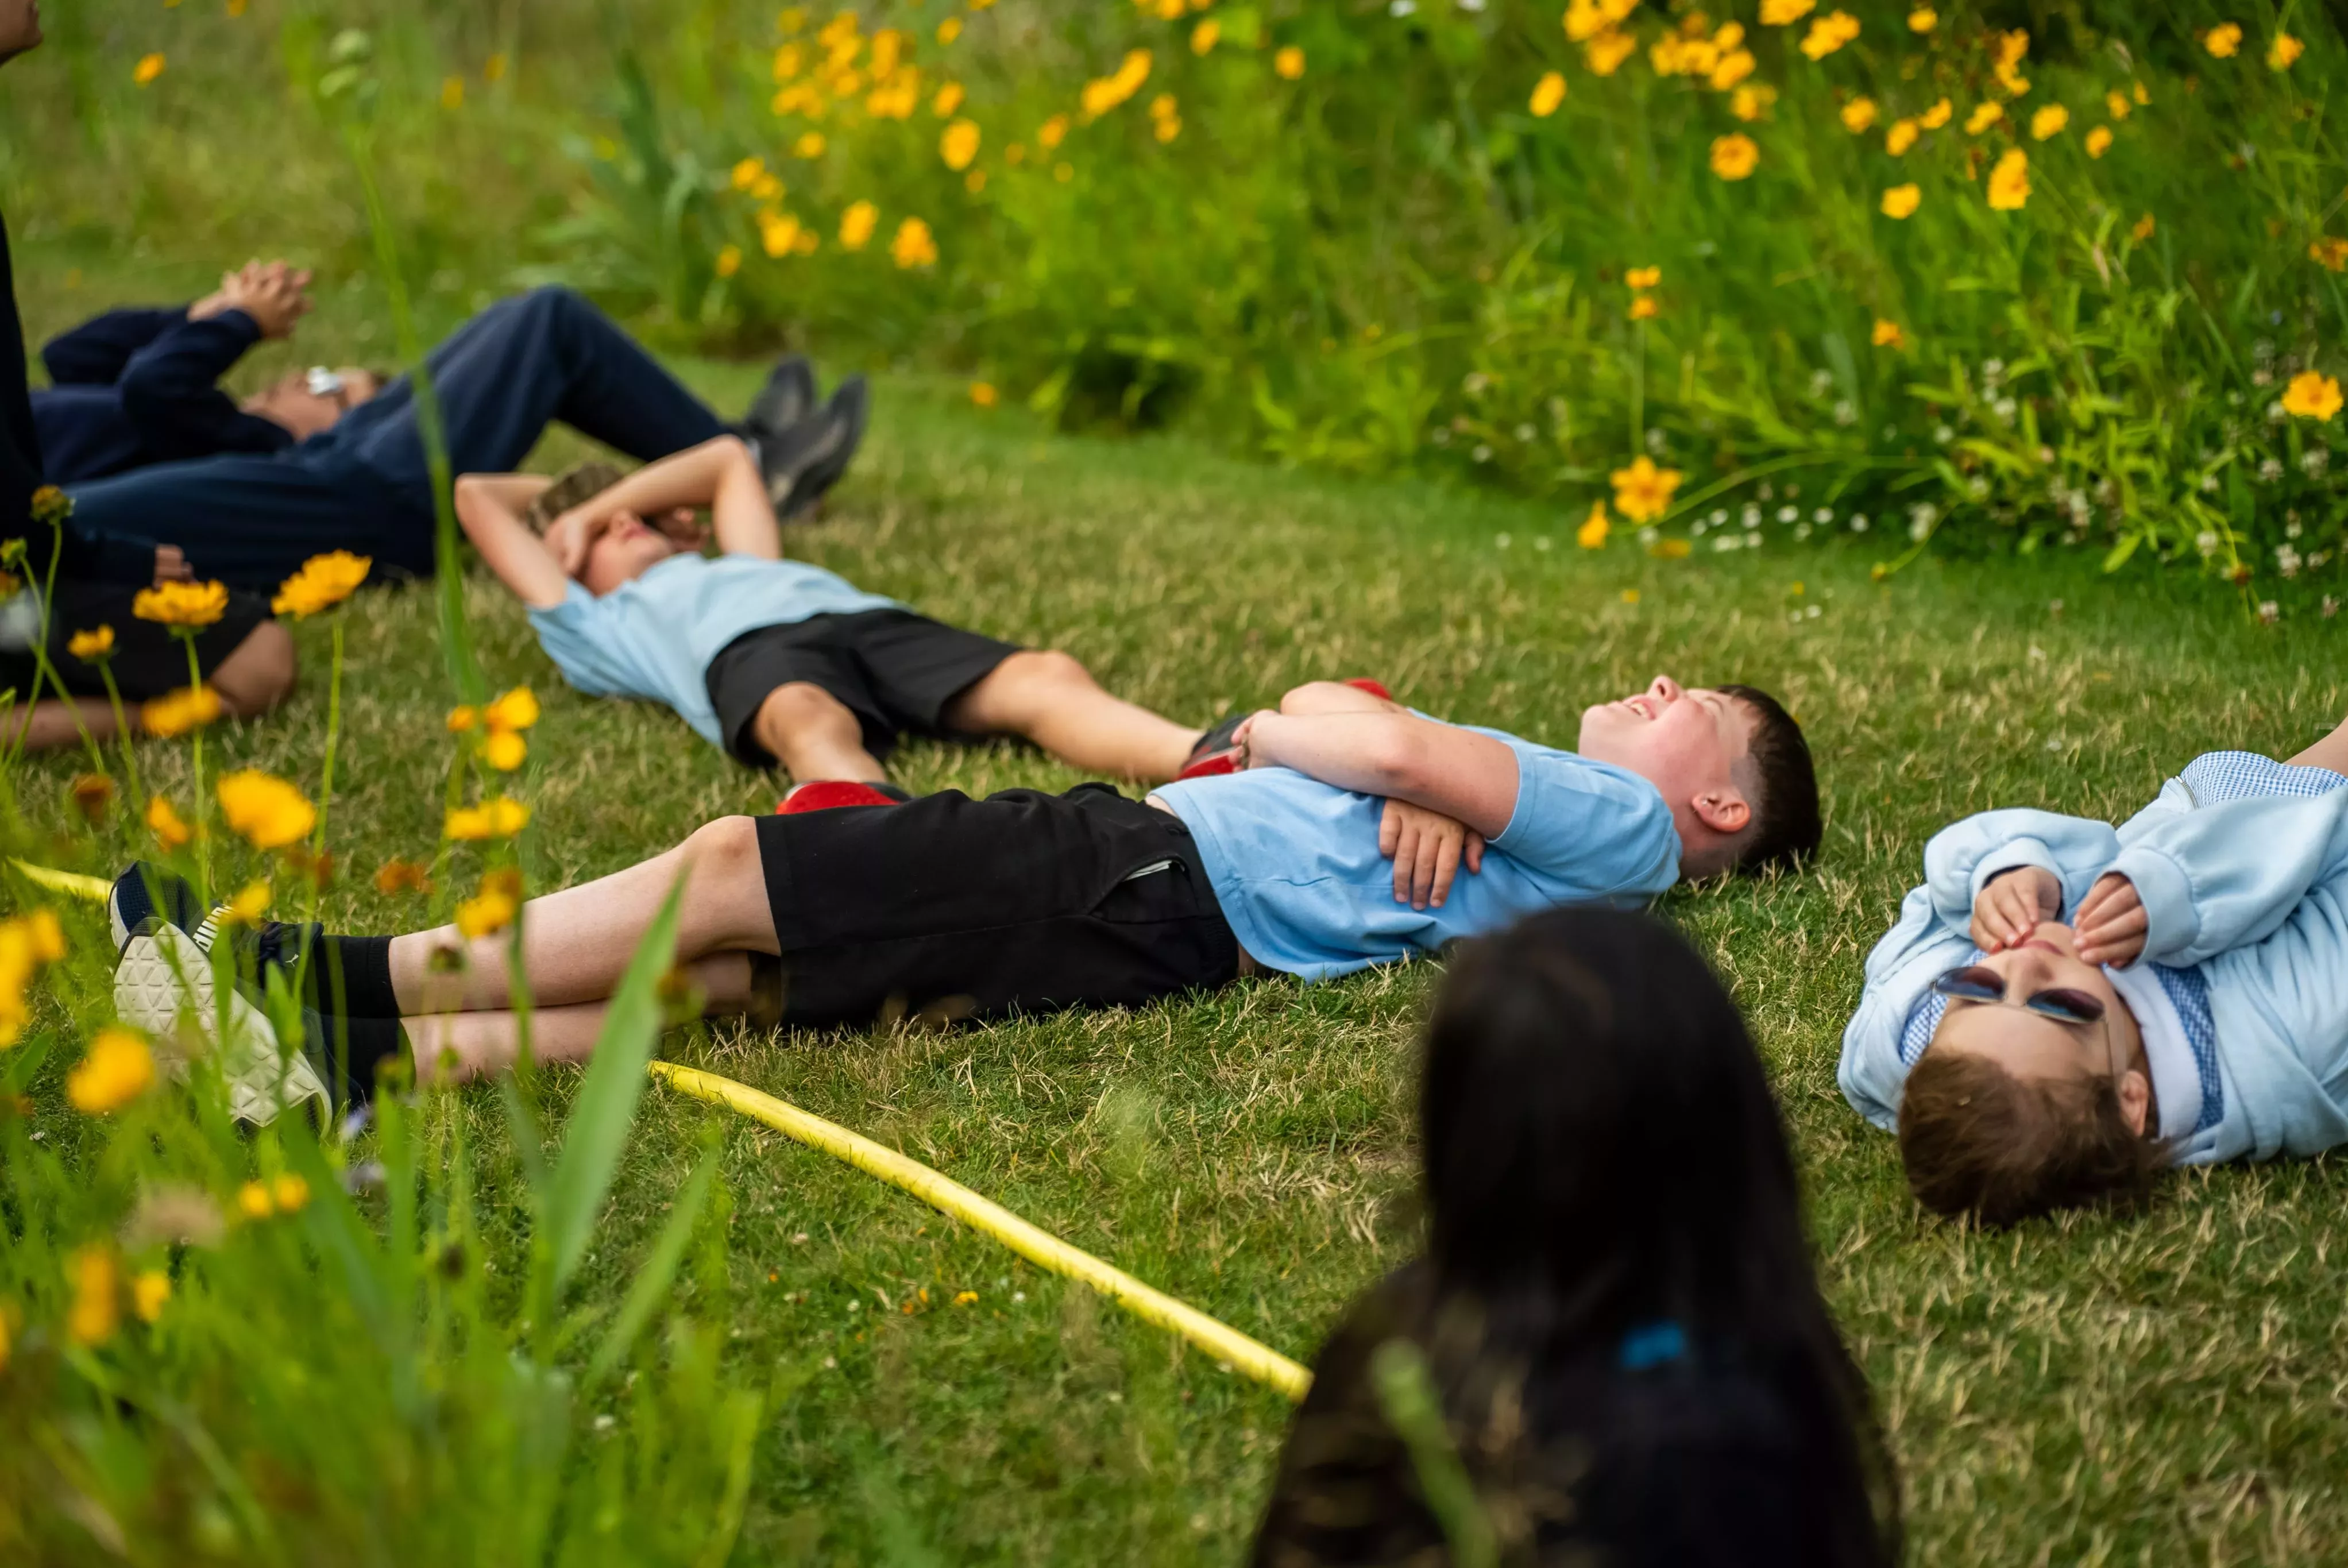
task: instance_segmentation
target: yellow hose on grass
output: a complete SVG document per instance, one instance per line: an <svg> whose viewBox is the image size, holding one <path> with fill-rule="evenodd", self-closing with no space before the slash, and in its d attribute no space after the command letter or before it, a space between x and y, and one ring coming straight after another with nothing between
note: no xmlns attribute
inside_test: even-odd
<svg viewBox="0 0 2348 1568"><path fill-rule="evenodd" d="M111 884L100 878L61 871L36 864L24 860L12 858L14 866L31 882L48 890L91 902L105 903L110 893Z"/></svg>
<svg viewBox="0 0 2348 1568"><path fill-rule="evenodd" d="M685 1094L734 1109L891 1184L996 1240L1039 1267L1084 1283L1145 1321L1175 1333L1239 1371L1300 1401L1311 1385L1310 1372L1296 1362L1039 1228L938 1171L840 1126L738 1082L676 1064L656 1061L647 1064L653 1078Z"/></svg>

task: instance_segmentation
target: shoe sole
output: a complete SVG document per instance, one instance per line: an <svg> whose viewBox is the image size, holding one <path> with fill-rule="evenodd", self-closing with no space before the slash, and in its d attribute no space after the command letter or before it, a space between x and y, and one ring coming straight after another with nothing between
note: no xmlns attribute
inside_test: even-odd
<svg viewBox="0 0 2348 1568"><path fill-rule="evenodd" d="M779 520L788 521L819 501L843 476L860 449L869 422L870 406L869 386L860 376L849 378L835 393L829 407L844 408L848 418L838 449L807 468L776 501Z"/></svg>
<svg viewBox="0 0 2348 1568"><path fill-rule="evenodd" d="M191 1017L202 1046L220 1050L221 1072L229 1087L232 1112L239 1121L266 1127L285 1110L315 1099L321 1118L331 1116L331 1099L314 1067L301 1053L285 1053L266 1016L233 989L228 995L227 1044L222 1046L219 992L209 955L187 932L165 923L124 939L116 974L115 1000L118 1016L168 1046L160 1055L166 1071L177 1079L185 1078L187 1051L182 1019Z"/></svg>

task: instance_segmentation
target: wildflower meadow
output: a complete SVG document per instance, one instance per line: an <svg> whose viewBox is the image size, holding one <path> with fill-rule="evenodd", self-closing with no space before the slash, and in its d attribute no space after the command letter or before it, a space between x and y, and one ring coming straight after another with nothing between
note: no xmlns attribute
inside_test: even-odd
<svg viewBox="0 0 2348 1568"><path fill-rule="evenodd" d="M1373 674L1414 705L1567 745L1580 709L1671 670L1782 691L1823 758L1827 848L1807 875L1679 891L1665 901L1746 1008L1801 1159L1821 1274L1900 1462L1911 1555L1936 1563L2348 1561L2337 1161L2188 1173L2140 1221L2077 1214L1993 1234L1926 1219L1833 1081L1859 969L1942 822L1995 803L2124 813L2198 749L2291 750L2341 720L2348 177L2328 103L2348 48L2333 12L2309 5L1586 0L52 0L47 47L0 77L0 192L32 336L120 301L191 297L250 254L316 269L317 315L237 371L241 386L315 361L410 369L443 329L515 288L559 281L617 312L716 403L739 407L779 346L876 377L874 434L825 518L787 548L960 624L1078 654L1114 690L1200 724L1313 677ZM457 1090L404 1068L361 1114L236 1115L301 1090L291 1063L249 1063L125 1026L101 885L140 857L190 878L222 922L513 934L527 899L645 859L720 813L772 810L777 783L693 742L671 714L569 691L456 531L442 459L438 579L397 583L364 556L322 551L273 594L303 668L283 710L240 721L195 672L193 639L224 614L218 583L159 583L135 614L190 642L190 686L142 707L144 736L0 752L0 1561L35 1563L1241 1562L1290 1402L860 1172L646 1078L657 1057L765 1088L930 1164L1287 1355L1306 1360L1346 1299L1417 1246L1414 1042L1439 965L983 1027L787 1034L706 1023L672 968L675 904L644 943L587 1068L532 1067ZM1025 748L922 742L898 754L909 789L1067 788L1080 776ZM223 967L211 992L330 1059L339 1045L282 976L247 1004ZM88 625L67 655L104 675L126 626ZM567 432L530 459L552 471L587 453Z"/></svg>

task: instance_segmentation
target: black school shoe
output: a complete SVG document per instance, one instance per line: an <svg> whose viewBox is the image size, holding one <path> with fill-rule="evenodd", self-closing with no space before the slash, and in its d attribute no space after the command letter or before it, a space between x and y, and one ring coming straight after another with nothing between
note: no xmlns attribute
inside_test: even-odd
<svg viewBox="0 0 2348 1568"><path fill-rule="evenodd" d="M820 400L818 382L810 363L802 356L789 355L778 361L739 423L742 432L752 435L778 435L805 419L816 410Z"/></svg>
<svg viewBox="0 0 2348 1568"><path fill-rule="evenodd" d="M758 438L760 462L779 519L788 521L808 509L844 475L860 444L869 418L870 390L861 375L847 377L821 410L784 431Z"/></svg>

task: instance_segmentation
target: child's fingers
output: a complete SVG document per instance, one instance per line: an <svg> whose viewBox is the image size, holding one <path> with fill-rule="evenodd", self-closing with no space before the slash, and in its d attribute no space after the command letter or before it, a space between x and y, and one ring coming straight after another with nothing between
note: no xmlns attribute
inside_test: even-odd
<svg viewBox="0 0 2348 1568"><path fill-rule="evenodd" d="M1389 799L1384 805L1379 831L1379 851L1383 857L1392 859L1395 857L1402 820L1402 810L1395 801Z"/></svg>
<svg viewBox="0 0 2348 1568"><path fill-rule="evenodd" d="M1406 823L1400 829L1394 861L1394 892L1396 903L1408 903L1412 885L1416 873L1416 860L1419 833L1416 823Z"/></svg>
<svg viewBox="0 0 2348 1568"><path fill-rule="evenodd" d="M1485 847L1485 840L1481 834L1471 830L1467 833L1464 850L1464 858L1470 874L1480 873Z"/></svg>
<svg viewBox="0 0 2348 1568"><path fill-rule="evenodd" d="M1441 908L1445 903L1455 880L1462 851L1461 837L1445 833L1438 846L1429 901L1433 907Z"/></svg>

